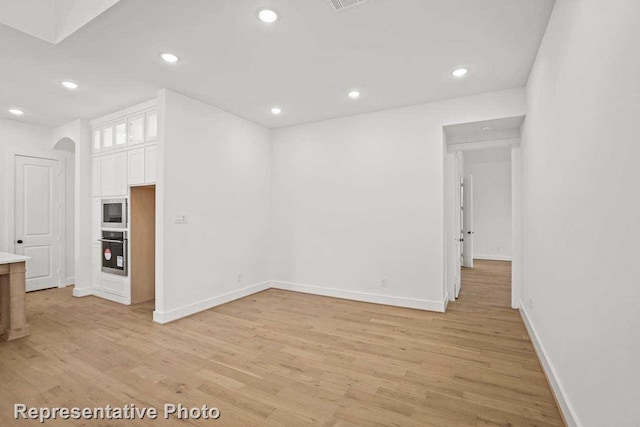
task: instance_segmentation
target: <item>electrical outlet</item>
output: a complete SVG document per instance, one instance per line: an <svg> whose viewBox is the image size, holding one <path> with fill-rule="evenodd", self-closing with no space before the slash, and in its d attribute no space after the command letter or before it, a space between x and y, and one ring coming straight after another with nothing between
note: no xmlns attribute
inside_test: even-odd
<svg viewBox="0 0 640 427"><path fill-rule="evenodd" d="M386 288L388 285L388 279L386 278L382 278L380 281L380 283L381 287Z"/></svg>
<svg viewBox="0 0 640 427"><path fill-rule="evenodd" d="M237 273L237 282L240 283L241 283L243 278L243 274L241 273Z"/></svg>

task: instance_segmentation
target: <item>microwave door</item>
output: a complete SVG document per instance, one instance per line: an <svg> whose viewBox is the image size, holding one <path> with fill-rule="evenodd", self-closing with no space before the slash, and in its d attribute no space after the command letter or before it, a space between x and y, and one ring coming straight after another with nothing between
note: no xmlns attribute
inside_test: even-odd
<svg viewBox="0 0 640 427"><path fill-rule="evenodd" d="M126 228L126 219L127 211L126 213L127 206L126 199L115 199L111 200L102 200L102 226L105 228Z"/></svg>

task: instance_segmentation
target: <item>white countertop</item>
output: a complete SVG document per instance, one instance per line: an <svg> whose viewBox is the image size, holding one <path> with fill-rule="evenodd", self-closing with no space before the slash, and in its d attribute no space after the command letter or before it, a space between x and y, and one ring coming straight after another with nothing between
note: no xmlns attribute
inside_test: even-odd
<svg viewBox="0 0 640 427"><path fill-rule="evenodd" d="M19 255L9 253L5 252L0 252L0 264L6 264L26 261L30 259L30 257Z"/></svg>

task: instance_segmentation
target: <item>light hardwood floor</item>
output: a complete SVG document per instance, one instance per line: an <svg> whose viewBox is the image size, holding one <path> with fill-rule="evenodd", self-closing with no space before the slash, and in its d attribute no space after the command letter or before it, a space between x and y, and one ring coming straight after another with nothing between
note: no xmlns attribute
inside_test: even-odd
<svg viewBox="0 0 640 427"><path fill-rule="evenodd" d="M35 406L120 406L130 403L161 408L166 401L192 406L218 406L223 414L218 421L150 422L49 422L45 425L79 425L340 426L562 426L558 410L517 311L509 308L509 263L480 261L473 270L465 270L463 289L459 301L450 304L446 315L274 290L269 290L164 326L151 323L152 303L128 307L93 297L74 299L69 288L30 293L27 300L32 335L16 342L0 342L0 426L41 425L14 421L12 415L13 402Z"/></svg>

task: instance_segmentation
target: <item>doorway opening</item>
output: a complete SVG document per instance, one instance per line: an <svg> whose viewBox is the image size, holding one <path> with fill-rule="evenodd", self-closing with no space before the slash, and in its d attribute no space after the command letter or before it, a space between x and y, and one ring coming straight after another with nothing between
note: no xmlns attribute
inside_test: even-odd
<svg viewBox="0 0 640 427"><path fill-rule="evenodd" d="M445 294L451 302L459 298L472 299L477 303L516 308L519 295L520 192L520 131L525 116L518 116L484 121L449 125L443 127L443 138L445 146Z"/></svg>
<svg viewBox="0 0 640 427"><path fill-rule="evenodd" d="M139 304L143 308L147 308L150 314L155 310L155 253L156 219L155 215L156 197L156 188L154 184L149 186L134 186L130 187L129 215L130 219L130 235L129 242L130 248L131 298L131 304Z"/></svg>

